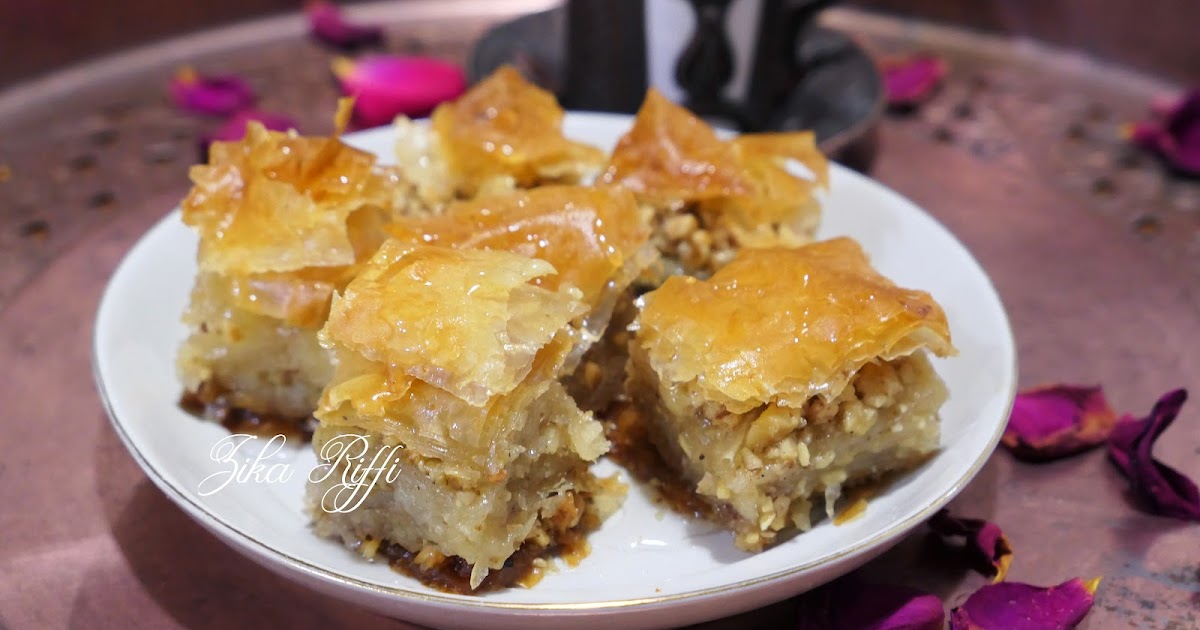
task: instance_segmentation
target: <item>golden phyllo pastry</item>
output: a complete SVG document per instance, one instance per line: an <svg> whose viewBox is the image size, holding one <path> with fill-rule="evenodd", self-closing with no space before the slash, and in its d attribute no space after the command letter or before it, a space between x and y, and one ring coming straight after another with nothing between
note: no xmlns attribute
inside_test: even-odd
<svg viewBox="0 0 1200 630"><path fill-rule="evenodd" d="M370 558L381 554L429 582L463 590L509 586L518 576L501 570L515 554L534 558L598 522L619 496L612 483L595 479L587 465L608 450L601 424L576 406L557 380L579 336L569 324L585 312L580 290L564 282L551 289L535 283L557 273L550 263L509 252L435 247L390 239L334 303L320 340L337 358L337 371L320 402L314 446L328 473L309 487L317 533L338 538ZM369 462L380 452L388 452L387 474L348 505L344 484L354 476L354 463L339 455L355 438Z"/></svg>
<svg viewBox="0 0 1200 630"><path fill-rule="evenodd" d="M512 67L504 66L494 72L457 100L440 105L431 116L431 128L419 125L405 118L397 119L398 160L426 205L434 209L455 198L466 198L553 183L578 183L598 173L604 162L604 153L597 148L567 139L562 132L564 113L552 94L528 82Z"/></svg>
<svg viewBox="0 0 1200 630"><path fill-rule="evenodd" d="M560 273L536 279L533 283L553 290L564 283L580 288L587 311L577 323L584 343L576 347L578 352L588 351L581 364L572 357L567 366L573 370L564 383L584 409L600 410L620 392L626 355L625 326L630 322L632 297L628 287L658 256L648 240L648 228L638 219L638 208L632 195L624 190L566 186L546 186L513 194L487 197L451 204L441 216L404 218L391 227L392 233L405 241L455 247L505 250L550 262Z"/></svg>
<svg viewBox="0 0 1200 630"><path fill-rule="evenodd" d="M662 250L666 264L665 274L679 273L706 276L730 260L740 247L794 246L810 241L819 221L820 207L814 196L814 189L828 185L828 165L811 132L744 134L725 141L701 119L650 89L630 131L621 138L600 181L607 185L618 185L635 192L651 213L655 244Z"/></svg>
<svg viewBox="0 0 1200 630"><path fill-rule="evenodd" d="M926 356L929 351L942 357L955 353L943 311L927 293L900 288L873 270L859 244L843 237L798 248L746 249L707 281L675 276L647 295L636 322L628 386L646 421L648 432L664 461L710 505L716 518L735 532L739 547L760 550L787 527L809 528L813 497L822 497L829 512L844 487L912 466L935 451L939 441L938 410L948 395Z"/></svg>
<svg viewBox="0 0 1200 630"><path fill-rule="evenodd" d="M647 247L648 230L638 219L638 210L633 196L626 191L574 186L545 186L512 194L492 196L451 204L441 216L404 218L391 225L390 232L396 237L413 242L453 247L504 250L547 261L559 269L558 273L538 279L535 284L552 289L565 283L581 289L583 302L593 307L604 302L616 284L619 292L655 254Z"/></svg>
<svg viewBox="0 0 1200 630"><path fill-rule="evenodd" d="M207 410L234 425L238 419L274 417L286 421L304 422L315 408L317 399L331 372L330 363L315 336L325 319L333 292L343 286L386 237L384 225L398 204L398 186L394 172L377 166L373 155L348 147L335 137L317 138L270 131L252 121L242 141L212 144L209 164L194 166L190 174L194 186L182 205L183 221L199 233L198 277L184 321L193 331L180 351L178 366L186 391L185 402Z"/></svg>

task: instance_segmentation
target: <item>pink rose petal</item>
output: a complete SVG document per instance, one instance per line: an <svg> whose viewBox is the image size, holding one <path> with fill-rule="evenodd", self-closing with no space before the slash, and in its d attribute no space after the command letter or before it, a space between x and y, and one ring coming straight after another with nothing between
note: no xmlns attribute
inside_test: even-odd
<svg viewBox="0 0 1200 630"><path fill-rule="evenodd" d="M1152 97L1149 104L1149 109L1153 117L1160 119L1164 118L1171 114L1179 105L1182 99L1178 94L1169 94L1161 93Z"/></svg>
<svg viewBox="0 0 1200 630"><path fill-rule="evenodd" d="M261 123L266 129L274 131L285 131L298 128L295 122L292 118L282 114L252 110L243 110L230 117L223 125L213 132L201 137L199 146L201 162L207 162L208 150L210 145L214 142L234 142L242 139L245 135L247 124L253 121Z"/></svg>
<svg viewBox="0 0 1200 630"><path fill-rule="evenodd" d="M346 20L340 8L335 4L321 0L317 0L307 4L304 11L309 22L310 33L317 39L334 47L345 50L352 50L362 47L380 44L383 40L383 30L380 26L354 24Z"/></svg>
<svg viewBox="0 0 1200 630"><path fill-rule="evenodd" d="M192 113L219 116L226 116L251 106L257 100L254 92L246 81L236 76L201 76L190 68L181 68L169 82L169 92L173 102L180 108Z"/></svg>
<svg viewBox="0 0 1200 630"><path fill-rule="evenodd" d="M1200 90L1196 90L1183 99L1175 110L1165 117L1165 133L1159 144L1159 148L1175 167L1192 174L1200 174Z"/></svg>
<svg viewBox="0 0 1200 630"><path fill-rule="evenodd" d="M800 596L797 611L797 630L821 629L826 630L939 630L943 627L945 614L942 602L935 596L908 587L864 584L852 578L843 578Z"/></svg>
<svg viewBox="0 0 1200 630"><path fill-rule="evenodd" d="M1077 626L1089 612L1094 602L1094 594L1100 579L1086 582L1076 578L1056 586L1042 587L1019 583L1003 582L984 586L970 596L963 605L951 611L950 630L1068 630Z"/></svg>
<svg viewBox="0 0 1200 630"><path fill-rule="evenodd" d="M931 55L916 55L909 57L884 59L880 64L889 106L896 108L910 108L920 104L932 96L943 80L947 72L947 66L941 58Z"/></svg>
<svg viewBox="0 0 1200 630"><path fill-rule="evenodd" d="M1200 490L1194 482L1182 473L1154 459L1152 452L1155 442L1173 423L1187 397L1186 389L1178 389L1164 395L1155 405L1148 417L1140 420L1127 416L1118 423L1112 433L1109 444L1110 459L1130 482L1134 491L1152 512L1166 516L1187 520L1200 521Z"/></svg>
<svg viewBox="0 0 1200 630"><path fill-rule="evenodd" d="M976 569L996 582L1004 581L1011 562L1013 553L1010 543L997 525L981 519L961 518L952 516L947 509L942 509L928 523L931 529L944 538L953 537L962 537L966 541L965 550Z"/></svg>
<svg viewBox="0 0 1200 630"><path fill-rule="evenodd" d="M412 117L426 116L439 104L462 94L466 88L466 77L458 66L432 58L385 56L369 56L356 60L338 59L334 61L333 70L340 82L344 94L355 97L354 121L360 129L388 124L397 116L402 114Z"/></svg>
<svg viewBox="0 0 1200 630"><path fill-rule="evenodd" d="M1172 167L1180 172L1192 175L1200 175L1200 89L1196 89L1169 105L1159 102L1152 105L1156 119L1137 123L1131 126L1127 133L1130 140L1137 145L1157 153Z"/></svg>
<svg viewBox="0 0 1200 630"><path fill-rule="evenodd" d="M1000 442L1018 458L1031 461L1043 461L1061 458L1088 450L1105 442L1116 421L1116 415L1105 398L1102 388L1067 385L1053 385L1020 392L1015 399L1009 421Z"/></svg>
<svg viewBox="0 0 1200 630"><path fill-rule="evenodd" d="M1125 137L1138 146L1151 151L1157 151L1157 145L1159 137L1163 132L1160 121L1143 121L1135 123L1126 126L1124 131Z"/></svg>

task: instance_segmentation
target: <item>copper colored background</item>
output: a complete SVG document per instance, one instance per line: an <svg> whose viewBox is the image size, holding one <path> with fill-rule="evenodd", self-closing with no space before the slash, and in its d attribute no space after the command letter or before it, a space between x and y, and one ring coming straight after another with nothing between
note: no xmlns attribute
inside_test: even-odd
<svg viewBox="0 0 1200 630"><path fill-rule="evenodd" d="M107 627L405 627L276 578L206 533L157 491L123 450L94 393L90 364L91 326L99 294L122 254L186 192L185 168L194 158L194 137L213 123L176 113L163 98L163 82L177 62L164 55L161 64L100 84L83 77L60 92L0 92L0 163L13 173L0 187L0 399L4 406L0 473L0 628ZM913 115L884 119L874 175L927 209L963 240L990 273L1009 310L1019 345L1021 382L1103 383L1116 409L1141 414L1168 388L1200 386L1200 191L1197 184L1168 175L1159 164L1125 148L1118 125L1141 114L1148 97L1166 86L1151 79L963 33L927 29L842 10L825 23L855 33L875 51L937 50L948 57L954 73L934 101ZM1146 515L1100 452L1042 466L1021 465L999 451L952 506L960 514L994 520L1005 529L1016 551L1010 579L1050 585L1072 577L1105 576L1085 628L1185 629L1200 626L1200 529L1197 525ZM264 96L264 107L294 112L308 131L327 131L334 93L326 68L329 54L296 32L246 47L213 50L190 60L203 69L244 73ZM918 531L864 571L870 579L907 583L933 590L952 607L984 582ZM496 16L398 19L388 30L389 48L462 60L470 44ZM1193 401L1158 446L1158 457L1200 479L1200 402ZM790 601L712 627L792 627Z"/></svg>
<svg viewBox="0 0 1200 630"><path fill-rule="evenodd" d="M847 4L918 18L1042 40L1161 75L1186 83L1200 83L1200 38L1196 37L1195 0L849 0ZM118 49L245 18L275 14L300 9L304 0L213 0L201 2L166 2L154 0L114 0L106 3L87 0L9 0L0 6L0 86L20 79L31 78L68 63L88 59Z"/></svg>

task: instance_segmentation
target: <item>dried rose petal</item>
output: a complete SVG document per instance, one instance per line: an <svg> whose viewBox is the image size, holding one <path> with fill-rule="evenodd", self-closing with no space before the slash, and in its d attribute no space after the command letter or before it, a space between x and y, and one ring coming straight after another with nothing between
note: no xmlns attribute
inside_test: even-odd
<svg viewBox="0 0 1200 630"><path fill-rule="evenodd" d="M1149 105L1149 109L1152 116L1159 119L1165 118L1173 112L1179 105L1182 99L1176 94L1169 94L1161 93L1153 96L1150 101Z"/></svg>
<svg viewBox="0 0 1200 630"><path fill-rule="evenodd" d="M800 630L819 628L826 630L940 630L943 626L945 614L942 603L937 597L911 588L889 585L864 584L853 578L842 578L801 596L798 601L796 628Z"/></svg>
<svg viewBox="0 0 1200 630"><path fill-rule="evenodd" d="M942 509L933 516L928 523L931 529L942 537L963 537L966 542L965 548L975 568L985 575L994 578L994 582L1004 581L1011 562L1013 553L1009 541L998 526L982 519L962 518L952 516L947 509Z"/></svg>
<svg viewBox="0 0 1200 630"><path fill-rule="evenodd" d="M1024 391L1017 395L1001 443L1020 459L1031 461L1044 461L1069 456L1105 443L1116 421L1116 415L1107 402L1101 386L1090 387L1066 385L1052 385Z"/></svg>
<svg viewBox="0 0 1200 630"><path fill-rule="evenodd" d="M1181 519L1200 521L1200 491L1195 483L1185 475L1153 458L1152 451L1157 439L1174 421L1187 397L1186 389L1178 389L1164 395L1155 405L1148 417L1140 420L1127 416L1118 423L1112 433L1109 444L1110 459L1130 481L1134 490L1154 513Z"/></svg>
<svg viewBox="0 0 1200 630"><path fill-rule="evenodd" d="M343 50L353 50L357 48L381 44L383 40L383 28L375 25L358 25L347 21L339 7L332 3L321 0L316 0L305 5L305 13L309 23L310 33L317 39L325 43Z"/></svg>
<svg viewBox="0 0 1200 630"><path fill-rule="evenodd" d="M295 121L286 115L254 110L243 110L233 115L217 130L201 137L199 145L201 162L207 162L208 148L214 142L230 142L239 140L244 137L247 124L254 120L260 123L267 129L274 131L284 131L297 128Z"/></svg>
<svg viewBox="0 0 1200 630"><path fill-rule="evenodd" d="M985 585L974 593L959 607L951 611L950 630L1065 630L1076 627L1088 613L1094 601L1094 593L1099 584L1099 578L1086 582L1076 578L1055 586L1041 587L1021 583L1005 582Z"/></svg>
<svg viewBox="0 0 1200 630"><path fill-rule="evenodd" d="M251 106L256 101L256 96L247 82L237 76L200 76L193 68L185 67L178 70L169 85L170 96L177 106L192 113L219 116L226 116Z"/></svg>
<svg viewBox="0 0 1200 630"><path fill-rule="evenodd" d="M1151 105L1157 119L1137 123L1129 127L1126 132L1132 142L1158 154L1171 166L1181 172L1200 176L1200 89L1196 89L1169 105L1159 102Z"/></svg>
<svg viewBox="0 0 1200 630"><path fill-rule="evenodd" d="M442 102L459 96L466 88L466 78L458 66L436 59L416 57L370 56L353 61L343 58L336 59L333 64L333 71L340 81L343 92L356 98L354 109L354 121L359 128L373 127L389 123L400 114L415 117L426 115Z"/></svg>
<svg viewBox="0 0 1200 630"><path fill-rule="evenodd" d="M911 108L927 100L940 85L947 72L947 66L941 58L931 55L916 55L908 57L884 59L880 64L889 106L896 108Z"/></svg>

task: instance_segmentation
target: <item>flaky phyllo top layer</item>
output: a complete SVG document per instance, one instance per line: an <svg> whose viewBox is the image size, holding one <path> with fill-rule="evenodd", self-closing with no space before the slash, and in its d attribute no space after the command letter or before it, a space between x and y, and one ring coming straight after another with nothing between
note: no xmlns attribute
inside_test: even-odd
<svg viewBox="0 0 1200 630"><path fill-rule="evenodd" d="M597 306L610 288L623 289L657 254L648 243L649 229L640 219L634 197L628 191L574 186L545 186L513 194L485 197L452 204L439 216L401 218L389 228L393 235L409 242L453 247L504 250L549 262L559 273L535 278L533 284L553 290L564 283L581 289L583 301L591 308Z"/></svg>
<svg viewBox="0 0 1200 630"><path fill-rule="evenodd" d="M304 137L292 132L273 132L252 121L241 141L213 143L208 164L194 166L189 173L194 186L182 204L183 220L200 234L198 262L201 273L219 274L228 284L236 306L302 326L317 327L323 322L331 293L355 275L356 266L366 260L386 237L384 226L391 211L400 204L394 171L377 166L375 155L346 146L338 137Z"/></svg>
<svg viewBox="0 0 1200 630"><path fill-rule="evenodd" d="M827 161L817 148L814 135L809 132L743 134L728 140L720 138L711 126L651 88L637 115L631 130L620 139L600 180L602 184L619 185L636 193L645 202L663 205L694 203L703 211L714 213L734 224L751 229L765 223L789 223L811 228L818 222L819 206L813 195L814 189L828 186L829 169ZM806 169L811 177L800 176L788 167L793 160Z"/></svg>
<svg viewBox="0 0 1200 630"><path fill-rule="evenodd" d="M406 446L413 454L461 467L458 477L497 474L522 445L510 443L509 436L530 420L528 406L556 385L566 356L578 341L578 332L568 324L586 310L577 287L562 283L552 290L533 283L557 273L550 263L505 251L443 248L389 240L339 296L335 296L328 321L320 334L321 344L332 351L338 363L335 378L322 397L316 416L325 425L370 430Z"/></svg>
<svg viewBox="0 0 1200 630"><path fill-rule="evenodd" d="M489 189L489 180L500 178L511 180L511 186L526 188L539 181L572 179L597 170L604 162L604 153L597 148L567 139L562 132L564 113L553 94L528 82L513 67L503 66L454 102L441 105L431 115L433 128L459 193L470 198L481 188Z"/></svg>
<svg viewBox="0 0 1200 630"><path fill-rule="evenodd" d="M637 322L638 341L660 378L670 382L694 384L710 400L721 403L734 413L742 413L766 403L798 407L814 396L836 396L859 369L869 362L890 360L925 348L940 356L955 354L944 312L927 292L900 288L874 270L860 246L851 239L838 238L793 249L775 248L745 250L708 280L677 276L643 297L644 305Z"/></svg>

